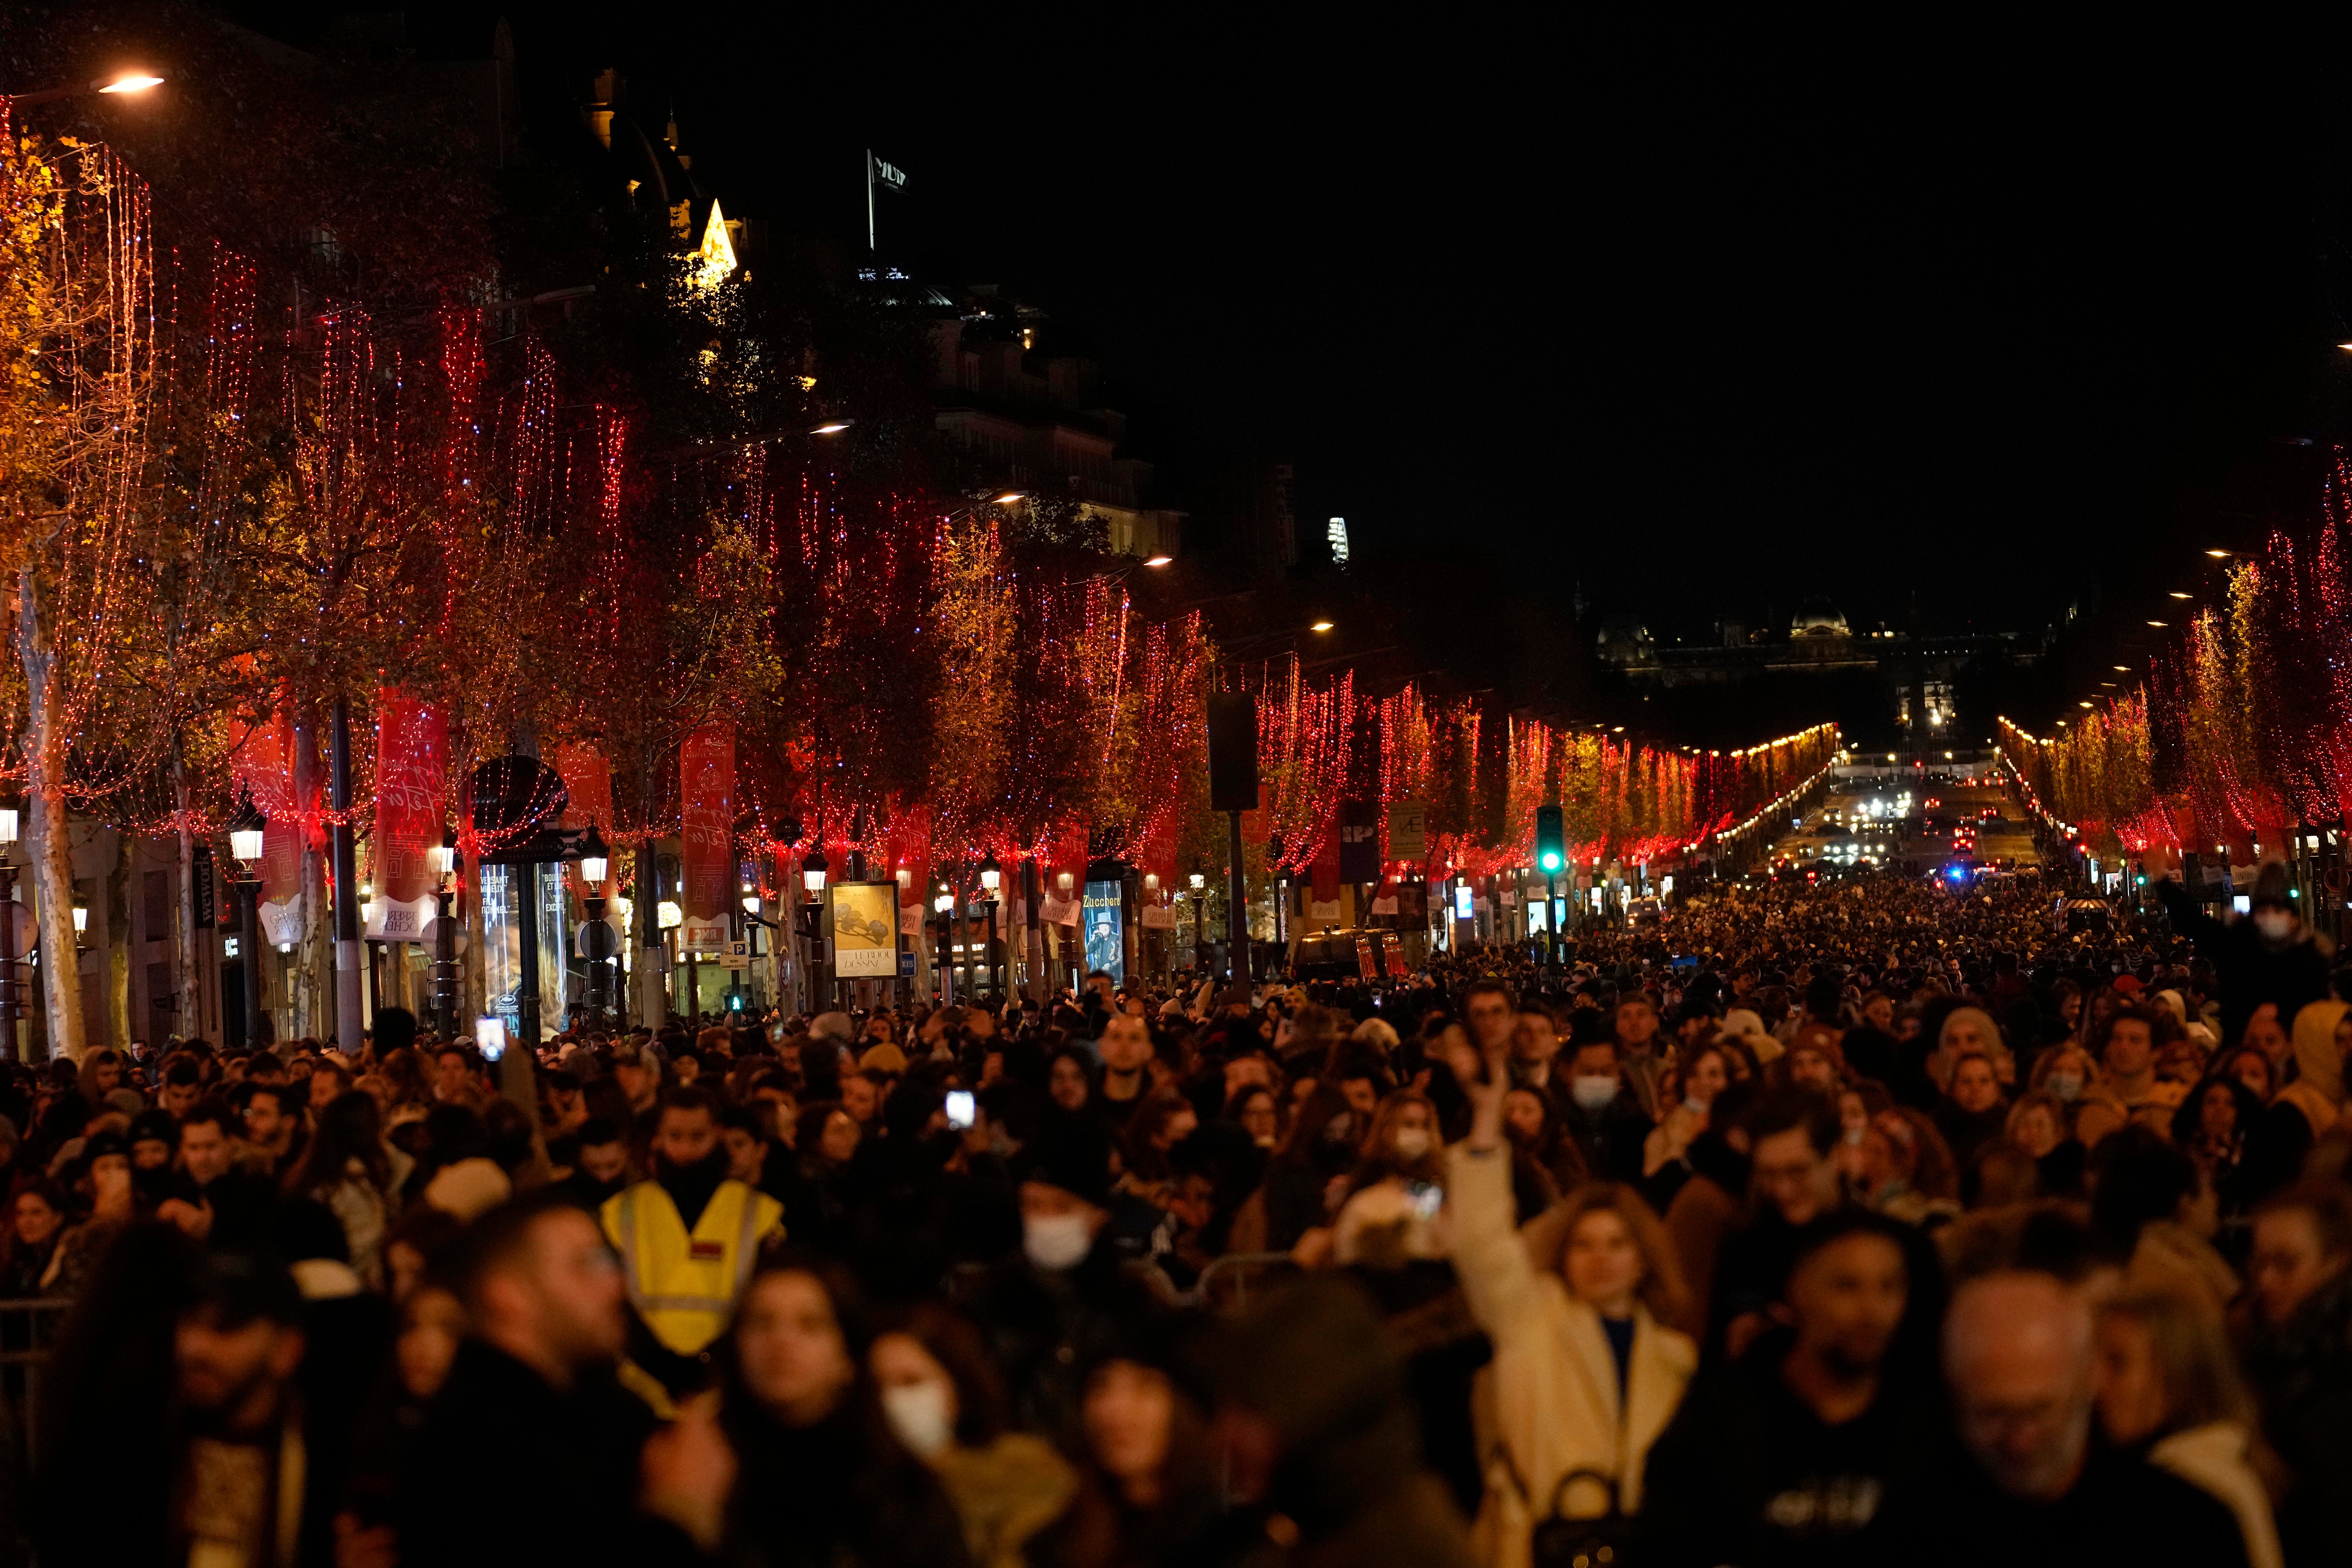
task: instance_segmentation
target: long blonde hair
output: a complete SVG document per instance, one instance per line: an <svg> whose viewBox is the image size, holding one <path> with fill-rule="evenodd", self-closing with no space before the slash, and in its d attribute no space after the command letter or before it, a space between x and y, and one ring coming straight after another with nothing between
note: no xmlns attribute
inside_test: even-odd
<svg viewBox="0 0 2352 1568"><path fill-rule="evenodd" d="M1643 1273L1635 1295L1660 1322L1677 1323L1687 1305L1688 1293L1681 1273L1678 1258L1655 1213L1633 1187L1618 1182L1600 1181L1585 1183L1563 1198L1544 1219L1558 1227L1559 1253L1554 1268L1564 1268L1566 1251L1575 1226L1590 1214L1605 1211L1615 1215L1625 1226L1643 1261Z"/></svg>

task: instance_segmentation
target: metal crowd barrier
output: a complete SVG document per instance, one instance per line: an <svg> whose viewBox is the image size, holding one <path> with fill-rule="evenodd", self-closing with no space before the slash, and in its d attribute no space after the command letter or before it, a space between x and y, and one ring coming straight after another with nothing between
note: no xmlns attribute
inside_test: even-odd
<svg viewBox="0 0 2352 1568"><path fill-rule="evenodd" d="M40 1422L40 1404L47 1363L60 1324L74 1303L68 1299L0 1300L0 1417L7 1423L6 1441L29 1472Z"/></svg>
<svg viewBox="0 0 2352 1568"><path fill-rule="evenodd" d="M1215 1310L1245 1310L1252 1283L1262 1286L1272 1279L1287 1277L1300 1271L1288 1252L1228 1254L1213 1260L1202 1272L1192 1289L1181 1298L1184 1304Z"/></svg>

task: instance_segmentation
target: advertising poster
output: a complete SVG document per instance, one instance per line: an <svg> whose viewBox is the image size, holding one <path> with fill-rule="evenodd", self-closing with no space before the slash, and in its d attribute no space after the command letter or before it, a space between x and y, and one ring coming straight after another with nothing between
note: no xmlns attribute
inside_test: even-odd
<svg viewBox="0 0 2352 1568"><path fill-rule="evenodd" d="M730 729L716 725L704 727L685 739L681 752L683 814L683 917L678 942L681 951L719 952L731 935L735 858L732 851L735 772L734 738Z"/></svg>
<svg viewBox="0 0 2352 1568"><path fill-rule="evenodd" d="M1117 984L1124 983L1124 913L1121 884L1116 880L1088 881L1085 886L1082 914L1086 972L1104 971Z"/></svg>
<svg viewBox="0 0 2352 1568"><path fill-rule="evenodd" d="M827 887L828 923L832 933L835 973L840 978L894 978L899 972L898 937L898 888L894 882L832 883Z"/></svg>
<svg viewBox="0 0 2352 1568"><path fill-rule="evenodd" d="M1381 973L1374 938L1369 935L1360 935L1355 938L1355 945L1361 978L1367 981L1378 980Z"/></svg>

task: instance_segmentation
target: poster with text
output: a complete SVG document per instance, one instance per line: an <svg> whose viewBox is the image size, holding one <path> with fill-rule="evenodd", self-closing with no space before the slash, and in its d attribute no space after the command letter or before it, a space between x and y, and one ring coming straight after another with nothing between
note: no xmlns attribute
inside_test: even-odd
<svg viewBox="0 0 2352 1568"><path fill-rule="evenodd" d="M1087 971L1107 973L1116 984L1124 984L1124 917L1122 883L1115 880L1089 881L1085 885L1082 916Z"/></svg>
<svg viewBox="0 0 2352 1568"><path fill-rule="evenodd" d="M429 854L443 842L447 751L446 722L436 708L387 687L379 691L377 726L376 819L373 844L376 897L366 935L378 940L417 942L436 912L435 882Z"/></svg>
<svg viewBox="0 0 2352 1568"><path fill-rule="evenodd" d="M891 978L898 974L898 910L897 884L893 882L832 883L827 887L828 923L832 933L835 973L840 978Z"/></svg>

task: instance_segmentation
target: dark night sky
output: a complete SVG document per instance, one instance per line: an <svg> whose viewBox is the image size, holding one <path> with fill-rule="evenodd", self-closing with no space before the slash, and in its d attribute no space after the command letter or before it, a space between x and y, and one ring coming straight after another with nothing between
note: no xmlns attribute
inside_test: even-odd
<svg viewBox="0 0 2352 1568"><path fill-rule="evenodd" d="M1158 460L1174 495L1225 452L1294 460L1308 521L1344 512L1362 551L1433 555L1469 549L1673 630L1831 595L1854 617L2035 626L2097 583L2110 597L2211 543L2245 481L2289 437L2330 435L2346 382L2326 237L2345 209L2342 101L2316 95L2318 45L2227 69L2207 58L2165 68L2048 41L1981 58L1908 45L1878 63L1798 40L1603 39L1451 13L1389 30L1370 13L1307 20L1094 7L1050 28L1013 12L698 5L607 11L532 3L513 8L526 90L576 101L591 64L621 64L638 100L672 99L686 147L731 214L862 239L861 149L869 144L910 172L911 194L885 210L885 245L939 277L998 282L1095 337L1136 454ZM495 8L411 11L419 37L485 35Z"/></svg>

